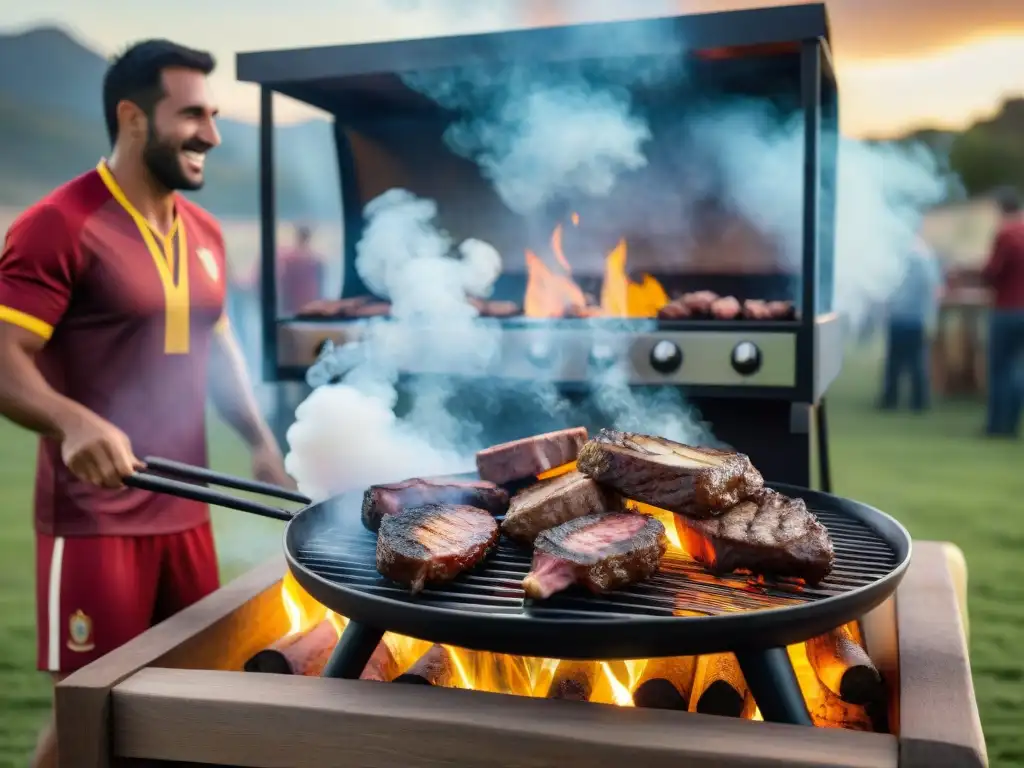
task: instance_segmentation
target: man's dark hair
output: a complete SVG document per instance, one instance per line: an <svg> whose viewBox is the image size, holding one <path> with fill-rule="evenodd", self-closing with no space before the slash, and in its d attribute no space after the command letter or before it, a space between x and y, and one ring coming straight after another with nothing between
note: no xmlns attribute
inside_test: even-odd
<svg viewBox="0 0 1024 768"><path fill-rule="evenodd" d="M153 39L137 43L112 60L103 80L103 103L105 120L111 144L115 143L118 135L117 106L120 101L127 100L137 104L150 118L159 101L165 96L162 84L162 73L164 69L175 67L195 70L207 75L215 69L216 61L210 53L189 48L164 39Z"/></svg>
<svg viewBox="0 0 1024 768"><path fill-rule="evenodd" d="M1020 213L1024 207L1024 203L1018 190L1014 187L1010 186L1006 186L996 191L995 197L1001 211L1005 215L1014 215Z"/></svg>

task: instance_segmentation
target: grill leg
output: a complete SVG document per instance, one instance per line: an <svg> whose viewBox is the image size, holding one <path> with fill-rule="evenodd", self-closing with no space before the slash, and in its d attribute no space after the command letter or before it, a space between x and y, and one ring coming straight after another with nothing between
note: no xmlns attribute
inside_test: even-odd
<svg viewBox="0 0 1024 768"><path fill-rule="evenodd" d="M358 679L364 670L369 660L382 638L384 631L376 628L350 621L344 630L322 674L323 678Z"/></svg>
<svg viewBox="0 0 1024 768"><path fill-rule="evenodd" d="M771 648L762 650L741 652L736 654L739 665L756 703L765 721L788 724L813 726L786 648Z"/></svg>

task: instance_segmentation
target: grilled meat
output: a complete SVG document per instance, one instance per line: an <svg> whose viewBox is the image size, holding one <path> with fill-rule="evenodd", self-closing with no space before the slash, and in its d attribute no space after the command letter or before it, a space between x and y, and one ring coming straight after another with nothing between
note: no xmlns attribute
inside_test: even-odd
<svg viewBox="0 0 1024 768"><path fill-rule="evenodd" d="M543 531L573 519L600 512L618 511L622 509L622 500L615 492L600 485L575 470L563 475L548 479L523 489L512 497L505 519L501 526L503 534L528 545Z"/></svg>
<svg viewBox="0 0 1024 768"><path fill-rule="evenodd" d="M484 449L476 454L478 473L481 479L498 484L503 484L532 477L575 460L580 448L587 439L587 430L582 426L525 438Z"/></svg>
<svg viewBox="0 0 1024 768"><path fill-rule="evenodd" d="M628 513L612 513L591 515L575 519L543 532L536 539L531 570L523 581L523 589L530 598L545 599L573 584L582 584L594 593L601 593L644 580L656 572L667 546L664 526L652 517Z"/></svg>
<svg viewBox="0 0 1024 768"><path fill-rule="evenodd" d="M386 577L409 586L414 594L421 591L426 583L436 583L449 581L481 562L498 541L499 535L498 523L490 513L472 506L444 504L431 504L385 516L381 522L377 541L376 556L377 570Z"/></svg>
<svg viewBox="0 0 1024 768"><path fill-rule="evenodd" d="M596 437L588 441L580 451L577 464L580 471L600 483L612 487L626 498L694 517L711 517L741 502L763 486L763 479L745 454L693 447L656 437L603 429Z"/></svg>
<svg viewBox="0 0 1024 768"><path fill-rule="evenodd" d="M807 508L804 500L790 498L769 489L762 489L751 498L741 502L716 518L692 519L677 515L677 520L695 559L714 573L724 573L745 570L761 575L796 577L812 584L820 582L830 573L834 563L833 546L826 529Z"/></svg>
<svg viewBox="0 0 1024 768"><path fill-rule="evenodd" d="M730 320L736 319L740 316L742 309L740 302L734 297L728 296L716 299L711 305L710 311L712 316L717 319Z"/></svg>
<svg viewBox="0 0 1024 768"><path fill-rule="evenodd" d="M480 508L494 515L503 515L509 507L509 495L504 489L485 481L466 481L413 478L399 483L371 486L364 494L362 508L362 522L370 531L378 531L383 516L396 514L404 510L428 504L442 504L465 505Z"/></svg>

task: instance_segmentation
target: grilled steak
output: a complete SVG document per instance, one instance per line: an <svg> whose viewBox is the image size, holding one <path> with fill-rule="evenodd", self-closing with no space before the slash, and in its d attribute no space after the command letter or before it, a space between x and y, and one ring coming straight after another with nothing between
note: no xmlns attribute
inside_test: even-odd
<svg viewBox="0 0 1024 768"><path fill-rule="evenodd" d="M362 521L369 530L378 531L383 516L396 514L406 509L431 504L442 504L465 505L480 508L494 515L504 514L509 507L509 495L506 491L489 482L411 478L400 483L371 486L364 494L362 509Z"/></svg>
<svg viewBox="0 0 1024 768"><path fill-rule="evenodd" d="M575 470L525 488L512 497L501 531L511 538L526 544L531 543L543 531L573 519L600 512L618 511L622 509L622 499L613 491L603 487Z"/></svg>
<svg viewBox="0 0 1024 768"><path fill-rule="evenodd" d="M531 598L544 599L575 584L582 584L594 593L601 593L644 580L656 572L667 545L664 526L652 517L628 513L612 513L591 515L575 519L543 532L536 539L531 570L523 581L524 592Z"/></svg>
<svg viewBox="0 0 1024 768"><path fill-rule="evenodd" d="M725 573L744 569L762 575L798 577L812 584L819 582L829 574L834 564L834 551L827 530L807 508L804 500L790 498L769 489L763 489L751 498L738 504L718 517L698 520L677 516L693 557L714 573Z"/></svg>
<svg viewBox="0 0 1024 768"><path fill-rule="evenodd" d="M736 298L731 296L717 298L712 304L710 310L712 317L717 319L730 320L735 319L740 316L742 310L742 306Z"/></svg>
<svg viewBox="0 0 1024 768"><path fill-rule="evenodd" d="M587 439L587 430L583 426L534 436L484 449L476 454L478 473L481 479L498 484L503 484L532 477L575 460L580 448Z"/></svg>
<svg viewBox="0 0 1024 768"><path fill-rule="evenodd" d="M487 511L466 505L432 504L406 510L396 515L386 515L381 522L377 541L376 556L377 570L386 577L409 586L414 594L419 592L425 584L449 581L479 563L499 540L498 522Z"/></svg>
<svg viewBox="0 0 1024 768"><path fill-rule="evenodd" d="M705 448L692 447L657 437L607 430L603 430L584 445L578 456L578 469L596 481L614 488L626 498L694 517L709 517L720 513L742 501L763 486L763 479L746 455Z"/></svg>

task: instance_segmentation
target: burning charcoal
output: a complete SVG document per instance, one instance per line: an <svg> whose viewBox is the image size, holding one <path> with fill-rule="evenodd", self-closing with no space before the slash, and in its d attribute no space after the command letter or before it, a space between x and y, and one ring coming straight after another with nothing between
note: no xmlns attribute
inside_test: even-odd
<svg viewBox="0 0 1024 768"><path fill-rule="evenodd" d="M442 504L465 505L482 509L494 515L503 515L509 508L509 493L492 483L480 481L437 480L418 478L412 478L399 483L372 486L364 493L361 516L364 525L371 531L377 531L384 516L399 513L412 508L429 504Z"/></svg>
<svg viewBox="0 0 1024 768"><path fill-rule="evenodd" d="M581 701L589 701L592 696L597 669L596 663L592 662L560 661L557 667L546 697L550 699Z"/></svg>
<svg viewBox="0 0 1024 768"><path fill-rule="evenodd" d="M678 657L653 659L649 660L640 678L633 695L634 706L642 708L668 709L685 711L688 707L692 692L695 678L697 661L696 657Z"/></svg>
<svg viewBox="0 0 1024 768"><path fill-rule="evenodd" d="M338 641L338 632L330 621L325 619L311 629L293 634L281 639L268 648L259 652L246 661L243 668L247 672L268 673L307 676L318 676L324 668Z"/></svg>
<svg viewBox="0 0 1024 768"><path fill-rule="evenodd" d="M615 492L605 488L576 471L572 471L540 482L516 493L509 504L507 514L501 526L503 534L524 544L532 544L538 535L544 531L573 519L600 512L618 511L622 509L622 500Z"/></svg>
<svg viewBox="0 0 1024 768"><path fill-rule="evenodd" d="M587 442L579 452L578 465L580 471L600 483L612 487L626 498L670 511L698 517L710 517L734 506L763 486L763 479L744 454L688 446L658 437L603 429L596 437Z"/></svg>
<svg viewBox="0 0 1024 768"><path fill-rule="evenodd" d="M729 296L717 299L712 303L710 311L713 317L717 319L728 320L733 320L740 316L742 309L740 302L734 297Z"/></svg>
<svg viewBox="0 0 1024 768"><path fill-rule="evenodd" d="M400 683L426 685L441 687L451 687L455 678L455 666L448 649L441 645L435 644L422 656L416 661L408 671L395 678L393 682Z"/></svg>
<svg viewBox="0 0 1024 768"><path fill-rule="evenodd" d="M835 558L833 546L827 530L807 508L804 500L790 498L769 489L762 489L746 500L713 518L695 519L680 515L677 519L677 529L686 542L686 548L692 557L714 573L729 573L739 569L768 576L801 578L810 583L818 583L830 574Z"/></svg>
<svg viewBox="0 0 1024 768"><path fill-rule="evenodd" d="M863 705L884 700L885 693L881 676L862 646L857 642L848 626L844 626L806 642L807 655L812 668L823 686L847 703Z"/></svg>
<svg viewBox="0 0 1024 768"><path fill-rule="evenodd" d="M385 516L380 524L376 550L376 567L381 574L399 583L408 585L414 594L420 592L427 583L440 583L449 581L480 563L497 543L499 536L498 522L488 512L471 506L444 504L432 504L406 510L398 514Z"/></svg>
<svg viewBox="0 0 1024 768"><path fill-rule="evenodd" d="M667 547L667 541L664 526L654 518L631 513L612 513L591 515L575 519L541 533L534 542L534 555L531 568L523 582L523 589L532 599L544 599L575 584L581 584L594 593L602 593L644 580L656 572Z"/></svg>
<svg viewBox="0 0 1024 768"><path fill-rule="evenodd" d="M360 680L369 680L383 682L392 680L398 672L398 663L392 650L384 638L378 645L360 676Z"/></svg>
<svg viewBox="0 0 1024 768"><path fill-rule="evenodd" d="M581 447L587 439L587 430L582 426L525 438L485 449L476 453L476 462L480 478L500 485L532 477L575 460Z"/></svg>
<svg viewBox="0 0 1024 768"><path fill-rule="evenodd" d="M688 711L730 717L743 717L749 708L751 715L754 706L737 660L733 653L702 655L697 661L693 690Z"/></svg>

